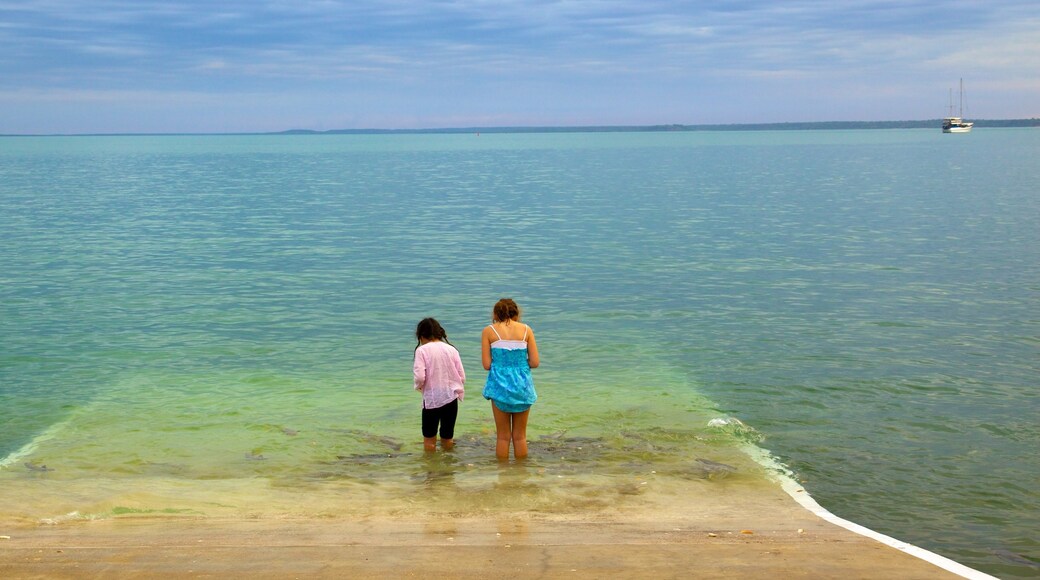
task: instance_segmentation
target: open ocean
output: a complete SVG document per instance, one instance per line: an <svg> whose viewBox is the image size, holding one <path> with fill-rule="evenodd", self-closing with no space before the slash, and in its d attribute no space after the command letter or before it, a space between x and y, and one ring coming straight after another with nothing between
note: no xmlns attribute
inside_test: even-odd
<svg viewBox="0 0 1040 580"><path fill-rule="evenodd" d="M396 514L415 507L414 494L448 480L467 493L441 497L449 510L495 510L499 501L543 511L593 509L628 498L649 473L706 481L746 473L745 444L766 448L828 511L999 577L1037 577L1040 566L1040 130L979 128L966 136L933 130L402 135L1 137L0 154L0 516L43 522L153 514L331 517L377 509ZM532 467L519 487L495 473L491 411L480 395L479 334L496 299L515 297L538 336L543 365L534 374L540 397L531 415ZM470 377L458 424L459 452L432 460L421 456L420 399L410 385L414 325L425 316L438 317L461 352Z"/></svg>

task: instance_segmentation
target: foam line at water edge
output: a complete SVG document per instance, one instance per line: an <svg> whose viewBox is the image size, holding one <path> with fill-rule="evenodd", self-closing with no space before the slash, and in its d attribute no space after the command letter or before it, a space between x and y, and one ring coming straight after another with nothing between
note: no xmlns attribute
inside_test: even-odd
<svg viewBox="0 0 1040 580"><path fill-rule="evenodd" d="M0 460L0 469L5 469L34 453L40 444L55 437L61 431L72 421L71 417L53 424L30 441L17 450Z"/></svg>
<svg viewBox="0 0 1040 580"><path fill-rule="evenodd" d="M1000 580L995 577L967 566L935 553L880 533L835 515L824 508L795 480L793 473L766 450L752 443L744 442L742 449L755 461L766 468L772 478L800 505L822 519L857 534L864 536L928 562L947 571L972 580ZM714 419L709 423L709 427L721 427L733 424L744 425L735 419Z"/></svg>

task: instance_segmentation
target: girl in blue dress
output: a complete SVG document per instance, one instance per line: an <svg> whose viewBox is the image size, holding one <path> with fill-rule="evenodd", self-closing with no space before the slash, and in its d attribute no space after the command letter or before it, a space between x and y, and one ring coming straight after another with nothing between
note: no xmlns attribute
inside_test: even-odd
<svg viewBox="0 0 1040 580"><path fill-rule="evenodd" d="M489 371L483 393L484 398L491 400L497 433L496 456L501 461L508 460L510 443L512 444L514 457L519 460L527 456L526 430L530 408L537 398L530 369L538 367L540 362L534 334L530 327L520 321L520 309L514 300L504 297L494 305L491 324L482 331L482 361L484 369Z"/></svg>

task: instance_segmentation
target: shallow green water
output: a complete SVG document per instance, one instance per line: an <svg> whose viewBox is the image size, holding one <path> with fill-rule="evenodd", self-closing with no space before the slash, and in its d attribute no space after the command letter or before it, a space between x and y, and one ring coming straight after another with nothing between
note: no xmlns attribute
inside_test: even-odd
<svg viewBox="0 0 1040 580"><path fill-rule="evenodd" d="M1037 183L1040 135L1027 130L983 130L955 136L927 131L492 135L0 138L0 421L0 476L22 517L47 519L143 513L340 514L363 509L407 509L410 494L447 480L469 491L467 500L444 509L493 509L512 500L535 510L581 509L634 501L647 473L712 484L760 476L738 444L754 440L784 461L822 504L839 515L1000 576L1034 575L1037 555L1037 369L1040 238ZM496 298L516 297L537 333L543 360L530 432L536 452L519 485L494 466L490 412L480 395L479 333ZM458 430L464 443L454 457L429 461L419 455L419 398L410 390L411 334L419 318L437 316L463 353L469 379ZM746 429L708 427L709 419L743 420Z"/></svg>

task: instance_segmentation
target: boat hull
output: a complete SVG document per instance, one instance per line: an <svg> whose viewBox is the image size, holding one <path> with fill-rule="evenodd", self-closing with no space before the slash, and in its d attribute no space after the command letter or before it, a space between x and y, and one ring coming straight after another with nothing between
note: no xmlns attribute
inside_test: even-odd
<svg viewBox="0 0 1040 580"><path fill-rule="evenodd" d="M974 124L970 122L965 122L959 117L948 117L943 120L942 129L943 133L966 133L970 132Z"/></svg>

